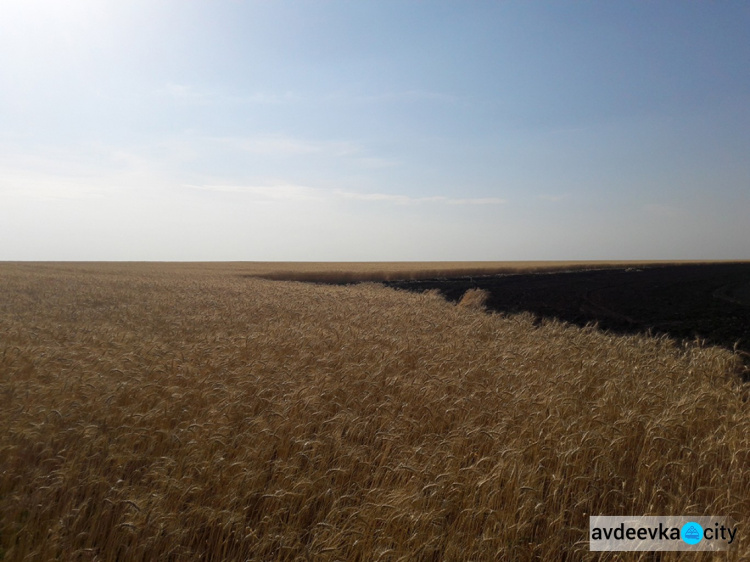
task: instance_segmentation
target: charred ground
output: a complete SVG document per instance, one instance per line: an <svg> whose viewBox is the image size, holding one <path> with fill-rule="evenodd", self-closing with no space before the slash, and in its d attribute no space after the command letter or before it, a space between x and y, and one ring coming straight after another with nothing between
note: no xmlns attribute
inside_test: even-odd
<svg viewBox="0 0 750 562"><path fill-rule="evenodd" d="M457 301L468 289L479 288L490 292L487 309L509 313L529 311L541 318L552 317L579 325L596 322L600 328L619 333L651 332L685 340L701 339L711 344L738 349L746 354L750 353L750 263L720 263L659 266L546 273L501 275L385 282L386 286L413 291L437 289L450 301Z"/></svg>

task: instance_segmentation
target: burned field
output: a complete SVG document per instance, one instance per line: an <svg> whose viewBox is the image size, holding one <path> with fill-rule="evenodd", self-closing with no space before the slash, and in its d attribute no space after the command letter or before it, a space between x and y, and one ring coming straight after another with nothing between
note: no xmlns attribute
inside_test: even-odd
<svg viewBox="0 0 750 562"><path fill-rule="evenodd" d="M450 301L458 301L467 289L478 288L488 291L490 296L486 304L488 309L504 313L530 312L541 318L555 318L581 326L596 322L599 327L617 333L640 333L665 334L676 339L691 340L698 338L712 344L750 353L750 263L714 263L707 264L658 265L645 267L544 273L516 274L385 282L387 286L414 291L437 289Z"/></svg>

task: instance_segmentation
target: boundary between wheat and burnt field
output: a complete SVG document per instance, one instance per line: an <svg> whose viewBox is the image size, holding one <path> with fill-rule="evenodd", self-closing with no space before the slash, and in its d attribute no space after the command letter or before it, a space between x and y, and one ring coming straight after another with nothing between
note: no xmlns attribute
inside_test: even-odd
<svg viewBox="0 0 750 562"><path fill-rule="evenodd" d="M530 263L490 267L445 267L435 276L436 267L395 271L331 270L303 271L304 264L297 264L298 270L260 276L267 278L330 284L348 284L366 281L381 282L390 288L420 292L437 289L448 301L458 302L469 289L480 289L489 293L485 305L488 310L500 313L530 312L539 319L554 318L580 326L595 324L601 329L621 334L648 333L667 336L685 342L698 342L725 347L739 354L746 366L750 367L750 303L742 299L750 286L750 262L566 262L568 263Z"/></svg>

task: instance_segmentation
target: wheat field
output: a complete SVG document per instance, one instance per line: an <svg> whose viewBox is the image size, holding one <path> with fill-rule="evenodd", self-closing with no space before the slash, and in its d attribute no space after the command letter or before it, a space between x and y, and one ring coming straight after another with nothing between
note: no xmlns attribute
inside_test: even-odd
<svg viewBox="0 0 750 562"><path fill-rule="evenodd" d="M7 264L0 264L0 553L1 560L179 561L196 560L677 560L679 553L617 555L588 551L588 515L717 515L734 517L740 523L740 548L716 559L740 560L750 557L744 522L750 510L750 420L747 388L739 382L740 361L728 350L642 336L618 336L521 315L490 314L482 309L483 294L474 292L453 306L436 293L418 294L395 291L373 283L327 286L252 277L269 272L241 264ZM690 560L712 560L701 552Z"/></svg>

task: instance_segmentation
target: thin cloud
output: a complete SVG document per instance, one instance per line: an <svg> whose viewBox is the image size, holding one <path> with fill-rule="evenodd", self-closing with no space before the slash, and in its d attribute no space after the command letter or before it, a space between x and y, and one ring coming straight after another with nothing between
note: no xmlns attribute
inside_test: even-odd
<svg viewBox="0 0 750 562"><path fill-rule="evenodd" d="M189 85L170 83L156 90L158 95L166 96L183 102L203 104L211 101L211 94L198 91Z"/></svg>
<svg viewBox="0 0 750 562"><path fill-rule="evenodd" d="M290 158L345 159L351 164L367 169L379 169L400 165L399 161L374 154L364 146L356 142L346 140L340 141L316 140L284 135L263 135L243 137L235 136L211 136L193 135L180 142L185 146L192 147L196 150L220 150L228 154L235 153L274 158Z"/></svg>
<svg viewBox="0 0 750 562"><path fill-rule="evenodd" d="M280 105L280 104L297 102L302 101L303 97L288 91L282 94L274 94L259 92L247 95L236 95L213 91L201 90L191 85L174 83L169 83L156 90L156 95L168 97L180 102L199 105L232 103L245 104Z"/></svg>
<svg viewBox="0 0 750 562"><path fill-rule="evenodd" d="M361 193L343 190L331 190L295 184L263 185L215 184L196 185L191 184L185 184L186 188L221 193L230 193L245 194L259 200L276 201L319 201L335 199L403 205L432 204L461 205L495 205L507 203L505 199L492 197L484 198L452 198L444 196L434 196L414 197L406 195L381 193Z"/></svg>
<svg viewBox="0 0 750 562"><path fill-rule="evenodd" d="M483 205L490 204L494 205L507 203L505 199L492 197L488 198L452 198L440 196L413 197L405 195L388 194L380 193L360 193L345 191L336 191L335 194L342 198L351 200L366 201L385 202L405 205L431 203L458 205Z"/></svg>
<svg viewBox="0 0 750 562"><path fill-rule="evenodd" d="M349 142L312 141L287 136L243 137L213 137L206 139L229 148L248 153L267 156L320 155L325 155L337 157L360 155L363 151L359 145Z"/></svg>
<svg viewBox="0 0 750 562"><path fill-rule="evenodd" d="M2 171L0 181L0 195L43 201L95 199L100 198L111 192L111 189L105 189L92 184L89 178L76 179L72 178L65 178L25 172L12 172Z"/></svg>
<svg viewBox="0 0 750 562"><path fill-rule="evenodd" d="M374 169L379 169L397 166L400 164L395 160L386 158L374 157L366 157L356 157L354 160L360 165L365 168Z"/></svg>
<svg viewBox="0 0 750 562"><path fill-rule="evenodd" d="M70 151L41 151L37 153L10 152L0 159L0 196L43 201L97 199L110 196L118 191L143 183L150 178L135 159L124 153L115 152L109 153L103 150L96 151L90 159L82 158Z"/></svg>
<svg viewBox="0 0 750 562"><path fill-rule="evenodd" d="M459 99L457 96L440 92L436 92L421 90L409 90L397 92L386 92L378 94L366 95L347 94L341 93L328 95L326 99L330 101L346 101L362 103L403 103L426 102L453 103Z"/></svg>
<svg viewBox="0 0 750 562"><path fill-rule="evenodd" d="M545 194L537 195L537 199L548 202L558 202L563 200L567 198L569 194L555 195Z"/></svg>
<svg viewBox="0 0 750 562"><path fill-rule="evenodd" d="M186 184L185 187L196 190L226 193L232 193L245 194L259 200L276 201L310 201L323 199L322 190L306 186L289 184L273 185L236 185L226 184L198 185Z"/></svg>

